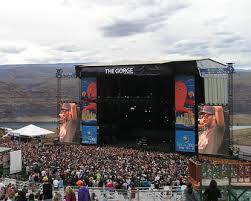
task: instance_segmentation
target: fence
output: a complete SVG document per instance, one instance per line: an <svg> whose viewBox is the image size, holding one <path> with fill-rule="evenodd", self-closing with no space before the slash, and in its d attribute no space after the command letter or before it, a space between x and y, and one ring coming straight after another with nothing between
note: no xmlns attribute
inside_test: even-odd
<svg viewBox="0 0 251 201"><path fill-rule="evenodd" d="M242 160L251 161L251 154L246 152L239 151L237 157L238 155L238 158Z"/></svg>
<svg viewBox="0 0 251 201"><path fill-rule="evenodd" d="M162 189L143 188L139 188L126 190L117 189L101 188L89 188L90 195L94 198L93 200L116 201L184 201L184 195L183 195L185 187L183 186L167 186ZM7 185L10 183L15 186L19 190L24 188L28 188L29 192L34 194L42 190L42 183L34 183L27 181L26 182L22 181L14 180L16 179L3 178L2 180L5 185ZM61 189L54 190L54 193L59 193L63 199L65 194L63 188ZM72 187L75 191L77 198L77 194L78 190L77 187Z"/></svg>
<svg viewBox="0 0 251 201"><path fill-rule="evenodd" d="M91 197L95 198L94 200L118 201L182 201L184 200L184 196L183 192L184 192L180 187L174 186L173 187L169 187L169 189L150 189L144 190L140 189L132 190L124 190L100 188L89 188L89 190ZM57 192L63 196L64 195L64 191L62 190L58 190L60 191L55 191ZM77 198L77 189L75 189L76 195Z"/></svg>

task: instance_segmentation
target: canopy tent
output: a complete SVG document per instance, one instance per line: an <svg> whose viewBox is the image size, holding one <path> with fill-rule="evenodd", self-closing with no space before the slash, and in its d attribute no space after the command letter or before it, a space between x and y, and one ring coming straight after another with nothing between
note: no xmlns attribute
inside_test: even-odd
<svg viewBox="0 0 251 201"><path fill-rule="evenodd" d="M10 152L11 150L11 148L4 147L0 147L0 154L7 153L5 152Z"/></svg>
<svg viewBox="0 0 251 201"><path fill-rule="evenodd" d="M39 137L44 136L49 134L53 134L55 132L52 132L52 131L41 128L32 124L29 125L24 127L16 130L12 131L12 134L16 135L14 136L27 137Z"/></svg>

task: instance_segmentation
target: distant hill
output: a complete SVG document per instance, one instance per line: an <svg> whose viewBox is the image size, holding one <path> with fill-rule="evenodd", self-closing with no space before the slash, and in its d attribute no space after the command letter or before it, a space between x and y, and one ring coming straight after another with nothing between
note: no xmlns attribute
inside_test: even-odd
<svg viewBox="0 0 251 201"><path fill-rule="evenodd" d="M34 122L43 119L56 119L57 115L57 80L55 76L57 68L62 68L65 73L75 73L74 64L30 64L26 65L4 65L0 66L0 121L26 121L29 117L33 117ZM234 74L234 114L251 114L251 71L241 70ZM78 100L79 90L79 79L65 79L62 83L62 95L63 99L72 100Z"/></svg>
<svg viewBox="0 0 251 201"><path fill-rule="evenodd" d="M70 73L75 73L74 65L63 67L56 65L34 65L36 66L30 65L13 65L11 66L4 66L3 69L0 65L0 121L26 121L26 117L34 116L34 118L44 116L48 116L56 119L57 115L56 107L57 105L57 80L55 77L57 67L58 68L62 68L65 74ZM61 86L65 89L62 90L63 94L62 95L63 97L71 99L72 96L79 96L76 94L76 90L70 90L70 88L76 88L77 84L75 83L79 79L66 79ZM35 122L38 119L34 119Z"/></svg>
<svg viewBox="0 0 251 201"><path fill-rule="evenodd" d="M234 106L233 104L234 113L239 114L250 114L251 116L251 71L246 71L237 71L234 75L233 90Z"/></svg>

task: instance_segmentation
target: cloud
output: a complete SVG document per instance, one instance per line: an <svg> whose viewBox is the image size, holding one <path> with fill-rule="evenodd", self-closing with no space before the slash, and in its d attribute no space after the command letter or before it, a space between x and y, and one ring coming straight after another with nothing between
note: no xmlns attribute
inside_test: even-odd
<svg viewBox="0 0 251 201"><path fill-rule="evenodd" d="M174 46L168 48L166 51L169 54L181 54L198 57L204 57L209 55L210 54L209 51L210 45L207 41L197 40L182 40L177 42L173 45Z"/></svg>
<svg viewBox="0 0 251 201"><path fill-rule="evenodd" d="M81 62L89 61L98 62L115 62L119 60L137 61L142 60L158 60L195 59L199 57L210 57L224 63L231 61L239 65L251 66L251 33L249 29L251 25L250 9L251 1L243 0L236 1L224 0L203 0L128 0L124 1L112 0L107 1L101 0L42 0L44 1L25 0L25 5L21 0L3 1L0 8L0 62L8 64L21 63Z"/></svg>
<svg viewBox="0 0 251 201"><path fill-rule="evenodd" d="M109 26L103 27L104 36L107 37L118 37L127 36L139 33L145 32L147 28L147 23L145 22L134 22L126 21L120 20L122 21L118 21L113 24Z"/></svg>
<svg viewBox="0 0 251 201"><path fill-rule="evenodd" d="M61 2L60 0L60 5L65 6L70 6L71 4L70 0L62 0Z"/></svg>
<svg viewBox="0 0 251 201"><path fill-rule="evenodd" d="M233 36L226 36L222 41L222 43L233 43L231 44L238 42L242 41L242 40L241 36L231 35Z"/></svg>
<svg viewBox="0 0 251 201"><path fill-rule="evenodd" d="M7 63L8 61L8 60L4 54L1 54L1 51L0 54L0 63L3 64Z"/></svg>
<svg viewBox="0 0 251 201"><path fill-rule="evenodd" d="M233 34L224 35L226 36L223 35L220 37L211 40L212 48L211 46L212 51L223 54L249 54L247 53L251 54L251 52L249 52L247 51L251 49L251 41L249 41L246 37L232 33Z"/></svg>
<svg viewBox="0 0 251 201"><path fill-rule="evenodd" d="M244 46L245 47L240 47L240 51L244 53L249 53L250 57L251 55L250 56L251 52L251 45L247 45L246 47Z"/></svg>
<svg viewBox="0 0 251 201"><path fill-rule="evenodd" d="M78 46L73 44L69 45L70 44L66 45L58 45L60 46L56 47L56 50L70 53L71 52L77 52L81 50L82 49Z"/></svg>
<svg viewBox="0 0 251 201"><path fill-rule="evenodd" d="M11 46L6 45L4 46L0 46L0 52L10 54L17 54L22 52L26 49L23 47L12 46L10 45Z"/></svg>
<svg viewBox="0 0 251 201"><path fill-rule="evenodd" d="M169 55L185 55L190 58L213 58L220 61L223 59L223 63L228 62L232 60L238 60L239 64L247 63L247 59L248 55L251 56L250 48L251 46L251 42L245 37L237 33L231 33L228 32L224 33L219 33L207 36L208 37L200 37L200 39L189 38L184 40L179 40L168 46L164 51Z"/></svg>
<svg viewBox="0 0 251 201"><path fill-rule="evenodd" d="M129 36L141 33L155 31L164 27L167 22L168 18L183 9L189 7L188 1L176 1L175 3L170 1L142 1L145 3L138 5L140 7L130 8L127 9L127 14L122 17L115 17L110 24L101 27L100 29L105 37L120 37Z"/></svg>
<svg viewBox="0 0 251 201"><path fill-rule="evenodd" d="M215 26L223 23L227 18L226 16L220 16L216 17L212 17L211 19L206 19L203 24L209 26Z"/></svg>
<svg viewBox="0 0 251 201"><path fill-rule="evenodd" d="M223 36L232 35L233 33L232 32L224 31L216 31L213 33L214 35Z"/></svg>

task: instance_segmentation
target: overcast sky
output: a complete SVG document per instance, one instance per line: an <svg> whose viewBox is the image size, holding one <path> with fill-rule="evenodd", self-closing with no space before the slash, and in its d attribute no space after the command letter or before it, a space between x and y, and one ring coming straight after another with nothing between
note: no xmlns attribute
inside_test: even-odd
<svg viewBox="0 0 251 201"><path fill-rule="evenodd" d="M138 61L170 60L211 58L223 63L234 62L236 67L251 68L251 0L245 0L122 0L0 0L0 64L54 63L69 62L95 62Z"/></svg>

